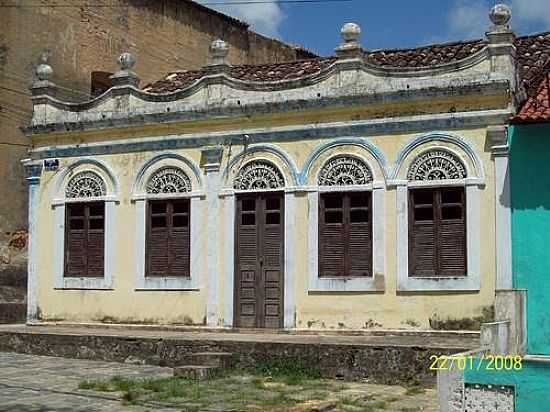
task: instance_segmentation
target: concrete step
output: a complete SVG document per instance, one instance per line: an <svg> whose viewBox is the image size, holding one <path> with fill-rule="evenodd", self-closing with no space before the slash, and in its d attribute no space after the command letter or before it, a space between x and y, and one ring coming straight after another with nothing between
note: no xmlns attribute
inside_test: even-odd
<svg viewBox="0 0 550 412"><path fill-rule="evenodd" d="M180 365L197 365L218 367L224 369L228 369L233 367L235 363L235 359L233 353L223 352L200 352L194 353L184 356L178 363Z"/></svg>
<svg viewBox="0 0 550 412"><path fill-rule="evenodd" d="M221 373L222 369L220 367L212 366L188 365L173 368L173 372L175 377L179 377L201 381L209 380L217 376Z"/></svg>

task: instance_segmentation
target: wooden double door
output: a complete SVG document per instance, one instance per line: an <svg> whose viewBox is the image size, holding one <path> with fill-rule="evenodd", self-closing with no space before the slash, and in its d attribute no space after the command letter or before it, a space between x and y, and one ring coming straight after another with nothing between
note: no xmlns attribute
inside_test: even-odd
<svg viewBox="0 0 550 412"><path fill-rule="evenodd" d="M247 328L282 328L284 315L284 193L269 193L245 194L237 196L236 219L236 238L235 245L236 249L235 304L235 326Z"/></svg>

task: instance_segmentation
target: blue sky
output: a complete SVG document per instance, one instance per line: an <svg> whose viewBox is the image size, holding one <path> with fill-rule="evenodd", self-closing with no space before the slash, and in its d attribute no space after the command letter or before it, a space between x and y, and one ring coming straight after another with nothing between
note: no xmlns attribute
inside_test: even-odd
<svg viewBox="0 0 550 412"><path fill-rule="evenodd" d="M362 43L366 49L408 47L437 42L442 42L482 37L489 24L488 13L495 1L491 0L355 0L346 2L298 4L294 5L269 3L261 4L247 4L216 6L219 10L232 15L251 24L253 29L267 35L279 38L287 42L299 44L323 55L331 55L336 45L340 42L339 29L347 21L359 23L363 30ZM509 0L505 2L513 9L512 25L517 34L524 34L542 31L550 31L550 0ZM202 0L203 4L221 0Z"/></svg>

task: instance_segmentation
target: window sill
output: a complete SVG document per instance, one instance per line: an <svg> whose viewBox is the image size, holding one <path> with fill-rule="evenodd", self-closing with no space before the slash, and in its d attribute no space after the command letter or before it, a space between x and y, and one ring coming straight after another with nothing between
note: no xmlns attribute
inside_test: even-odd
<svg viewBox="0 0 550 412"><path fill-rule="evenodd" d="M308 292L385 292L384 275L376 275L373 277L339 278L317 277L310 279Z"/></svg>
<svg viewBox="0 0 550 412"><path fill-rule="evenodd" d="M426 291L480 291L480 281L479 276L475 276L470 274L466 276L446 277L408 277L405 279L399 279L397 291L419 291L417 292Z"/></svg>
<svg viewBox="0 0 550 412"><path fill-rule="evenodd" d="M193 277L173 277L151 276L145 276L147 277L142 277L137 280L137 284L134 290L180 290L197 291L199 290L198 283L195 276Z"/></svg>
<svg viewBox="0 0 550 412"><path fill-rule="evenodd" d="M65 289L88 290L113 290L111 282L107 282L104 278L87 278L83 277L77 278L71 278L67 277L62 279L62 284L55 287L54 289L62 290Z"/></svg>

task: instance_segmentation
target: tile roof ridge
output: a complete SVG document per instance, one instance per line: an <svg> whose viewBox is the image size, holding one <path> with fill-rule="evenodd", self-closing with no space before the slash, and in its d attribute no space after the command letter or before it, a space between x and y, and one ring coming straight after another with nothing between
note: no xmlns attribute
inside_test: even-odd
<svg viewBox="0 0 550 412"><path fill-rule="evenodd" d="M368 53L385 52L391 52L408 51L420 49L424 48L437 47L446 47L458 45L470 44L477 43L481 43L486 40L480 38L478 39L452 41L441 43L436 43L420 45L411 47L393 48L389 48L369 49L365 50L368 55Z"/></svg>
<svg viewBox="0 0 550 412"><path fill-rule="evenodd" d="M535 33L518 36L516 36L516 40L522 40L524 39L537 37L543 35L550 35L550 30L546 31L538 32Z"/></svg>

